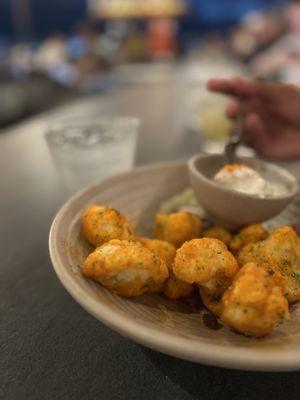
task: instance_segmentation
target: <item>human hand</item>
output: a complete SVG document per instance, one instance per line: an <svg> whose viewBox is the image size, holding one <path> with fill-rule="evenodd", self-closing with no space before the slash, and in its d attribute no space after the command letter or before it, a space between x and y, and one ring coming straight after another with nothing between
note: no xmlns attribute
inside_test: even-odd
<svg viewBox="0 0 300 400"><path fill-rule="evenodd" d="M265 157L283 159L291 159L300 158L300 89L291 85L269 82L261 80L252 80L239 77L230 79L212 79L208 81L207 88L211 91L226 94L234 97L233 101L229 103L226 113L229 118L235 119L241 108L245 119L244 128L245 142L256 150L258 154Z"/></svg>

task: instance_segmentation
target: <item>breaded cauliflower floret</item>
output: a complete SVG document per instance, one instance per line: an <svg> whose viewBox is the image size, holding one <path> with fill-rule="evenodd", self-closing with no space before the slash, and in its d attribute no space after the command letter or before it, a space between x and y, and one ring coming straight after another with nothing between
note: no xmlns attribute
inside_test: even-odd
<svg viewBox="0 0 300 400"><path fill-rule="evenodd" d="M175 246L168 242L156 239L140 238L135 239L151 251L158 257L162 259L166 264L168 268L170 274L165 284L164 291L165 296L170 299L177 299L188 296L193 290L193 285L188 284L184 282L177 280L172 272L172 265L176 254L176 250Z"/></svg>
<svg viewBox="0 0 300 400"><path fill-rule="evenodd" d="M243 247L240 251L237 257L238 263L240 267L242 267L246 264L250 262L264 263L267 262L267 257L264 253L266 252L263 249L265 244L265 240L261 242L255 243L251 243Z"/></svg>
<svg viewBox="0 0 300 400"><path fill-rule="evenodd" d="M155 225L153 229L153 236L158 239L167 241L171 243L178 248L185 242L197 237L200 237L201 234L203 221L199 216L186 211L176 212L176 213L169 214L158 213L155 217Z"/></svg>
<svg viewBox="0 0 300 400"><path fill-rule="evenodd" d="M226 229L222 227L218 226L212 226L204 230L202 236L205 237L213 238L221 240L224 243L228 246L232 239L232 234Z"/></svg>
<svg viewBox="0 0 300 400"><path fill-rule="evenodd" d="M205 287L203 287L199 286L199 293L202 301L205 307L215 315L220 317L221 309L221 300L222 296L221 295L217 295L213 296L209 294L209 290L208 292Z"/></svg>
<svg viewBox="0 0 300 400"><path fill-rule="evenodd" d="M113 239L130 239L133 235L133 230L123 214L111 207L92 205L85 212L82 218L82 224L83 235L86 240L95 247L97 247Z"/></svg>
<svg viewBox="0 0 300 400"><path fill-rule="evenodd" d="M125 240L113 240L103 245L90 254L86 260L83 267L83 275L100 283L108 289L116 293L125 297L136 297L146 293L158 292L162 290L166 280L169 275L167 267L164 261L159 258L152 252L137 242Z"/></svg>
<svg viewBox="0 0 300 400"><path fill-rule="evenodd" d="M168 298L173 300L187 297L192 293L194 289L193 285L176 279L176 278L173 273L174 272L170 272L170 275L165 285L164 291L164 295Z"/></svg>
<svg viewBox="0 0 300 400"><path fill-rule="evenodd" d="M281 273L285 284L285 293L288 300L290 302L300 301L300 240L295 231L292 227L288 226L276 229L265 241L245 246L240 252L238 258L239 263L241 266L249 262L253 262L266 263L272 266Z"/></svg>
<svg viewBox="0 0 300 400"><path fill-rule="evenodd" d="M256 337L262 337L269 333L273 327L286 320L290 319L288 303L284 295L282 278L273 268L266 264L247 263L238 273L229 288L224 294L221 303L221 320L235 330L246 335Z"/></svg>
<svg viewBox="0 0 300 400"><path fill-rule="evenodd" d="M235 254L244 246L250 243L256 243L260 241L265 240L269 235L268 231L261 226L263 225L257 224L252 224L240 230L238 234L234 236L229 245L231 251Z"/></svg>
<svg viewBox="0 0 300 400"><path fill-rule="evenodd" d="M209 295L213 296L218 295L223 293L229 285L233 277L238 272L238 265L236 260L233 255L229 252L225 244L218 239L206 238L194 239L186 243L177 251L173 267L173 272L176 278L185 282L193 284L194 283L206 288Z"/></svg>
<svg viewBox="0 0 300 400"><path fill-rule="evenodd" d="M172 268L172 265L176 254L176 250L175 246L170 243L169 242L156 239L150 239L146 238L142 237L144 238L137 238L135 239L139 242L145 247L151 251L158 257L162 259L166 264L169 270L173 269Z"/></svg>

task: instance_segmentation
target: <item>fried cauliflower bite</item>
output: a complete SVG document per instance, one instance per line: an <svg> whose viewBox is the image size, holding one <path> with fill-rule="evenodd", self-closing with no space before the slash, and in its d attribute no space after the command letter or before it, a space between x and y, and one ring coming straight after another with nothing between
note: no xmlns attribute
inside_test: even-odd
<svg viewBox="0 0 300 400"><path fill-rule="evenodd" d="M136 240L149 250L153 252L156 256L162 259L166 264L170 272L171 268L172 270L172 265L176 254L176 250L175 246L168 242L156 239L150 239L142 237L140 238L136 238Z"/></svg>
<svg viewBox="0 0 300 400"><path fill-rule="evenodd" d="M120 240L112 240L104 244L89 255L84 264L82 272L85 277L90 278L102 284L103 286L117 294L127 297L136 297L146 293L161 292L169 275L168 269L164 261L159 258L152 252L136 241Z"/></svg>
<svg viewBox="0 0 300 400"><path fill-rule="evenodd" d="M267 256L264 249L265 241L260 242L256 243L251 243L243 247L239 252L237 258L239 266L242 267L246 264L250 262L266 263L267 261Z"/></svg>
<svg viewBox="0 0 300 400"><path fill-rule="evenodd" d="M226 229L222 227L218 226L211 226L203 231L202 236L205 237L218 239L220 240L228 246L230 243L232 239L232 234Z"/></svg>
<svg viewBox="0 0 300 400"><path fill-rule="evenodd" d="M229 252L225 244L218 239L208 238L203 238L199 239L194 239L185 243L181 248L177 250L173 268L173 272L176 278L190 284L194 283L206 288L207 293L212 296L221 295L230 284L233 277L238 272L238 265L236 260L233 255Z"/></svg>
<svg viewBox="0 0 300 400"><path fill-rule="evenodd" d="M256 243L260 241L265 240L269 235L268 231L261 226L263 225L257 224L252 224L242 229L238 234L234 236L229 245L231 251L235 254L244 246L250 243Z"/></svg>
<svg viewBox="0 0 300 400"><path fill-rule="evenodd" d="M195 287L191 284L178 280L174 275L172 271L171 270L169 277L166 282L164 290L164 295L169 299L170 299L174 300L188 297L193 291Z"/></svg>
<svg viewBox="0 0 300 400"><path fill-rule="evenodd" d="M205 287L200 287L199 285L199 293L202 301L205 307L215 315L219 317L221 312L221 300L222 296L220 295L211 296Z"/></svg>
<svg viewBox="0 0 300 400"><path fill-rule="evenodd" d="M164 294L167 298L172 299L178 299L189 296L193 289L193 285L177 280L172 272L172 265L176 254L176 250L175 246L168 242L156 239L140 238L135 239L144 246L151 251L158 257L162 259L166 264L168 268L169 272L169 277L166 282L164 288Z"/></svg>
<svg viewBox="0 0 300 400"><path fill-rule="evenodd" d="M241 269L235 277L231 285L224 294L221 301L221 318L224 323L232 328L236 331L254 337L262 337L269 333L273 327L286 320L290 319L288 303L284 295L284 285L280 274L267 264L248 263Z"/></svg>
<svg viewBox="0 0 300 400"><path fill-rule="evenodd" d="M281 273L285 284L285 293L288 300L290 302L300 301L300 240L297 234L293 228L288 226L277 229L264 241L254 244L245 246L240 252L238 257L238 261L241 266L249 262L261 262L266 263L272 266Z"/></svg>
<svg viewBox="0 0 300 400"><path fill-rule="evenodd" d="M171 243L176 247L180 247L183 243L192 239L201 236L203 221L199 216L186 211L176 212L177 213L167 214L159 213L155 215L155 225L153 229L153 236L158 239L167 241Z"/></svg>
<svg viewBox="0 0 300 400"><path fill-rule="evenodd" d="M97 247L113 239L130 239L133 235L133 230L123 214L111 207L92 205L84 212L82 219L82 229L84 238L95 247Z"/></svg>

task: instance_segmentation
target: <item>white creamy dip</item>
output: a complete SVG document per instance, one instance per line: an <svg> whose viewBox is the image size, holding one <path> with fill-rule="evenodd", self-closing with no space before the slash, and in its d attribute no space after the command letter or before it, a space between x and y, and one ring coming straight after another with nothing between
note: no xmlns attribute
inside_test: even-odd
<svg viewBox="0 0 300 400"><path fill-rule="evenodd" d="M255 195L261 198L267 198L271 197L278 196L284 193L284 188L280 186L274 184L267 181L256 171L250 167L244 164L232 164L224 167L216 174L213 180L220 185L226 188L240 192L251 195Z"/></svg>

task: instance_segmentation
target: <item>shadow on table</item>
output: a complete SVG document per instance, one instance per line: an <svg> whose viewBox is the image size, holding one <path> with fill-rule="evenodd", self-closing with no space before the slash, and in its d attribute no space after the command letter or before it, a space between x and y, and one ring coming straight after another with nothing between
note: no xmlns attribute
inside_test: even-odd
<svg viewBox="0 0 300 400"><path fill-rule="evenodd" d="M280 373L239 371L206 366L170 357L143 347L143 352L156 368L165 376L171 380L196 399L216 399L245 400L258 399L265 400L270 399L274 400L291 399L298 399L300 390L300 372L294 372Z"/></svg>

